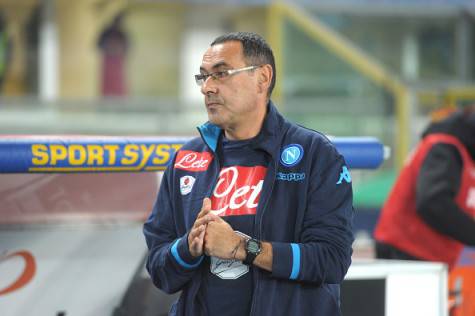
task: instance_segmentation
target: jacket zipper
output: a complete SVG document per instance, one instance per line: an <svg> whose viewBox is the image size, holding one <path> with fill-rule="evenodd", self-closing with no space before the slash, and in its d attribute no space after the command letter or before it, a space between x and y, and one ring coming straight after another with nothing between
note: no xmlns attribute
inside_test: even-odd
<svg viewBox="0 0 475 316"><path fill-rule="evenodd" d="M210 198L211 198L212 193L215 188L215 186L219 177L220 171L220 165L218 157L215 152L216 161L216 165L215 170L216 174L212 182L211 183L210 189L208 191L206 196Z"/></svg>
<svg viewBox="0 0 475 316"><path fill-rule="evenodd" d="M216 161L216 165L215 169L216 173L214 180L211 183L213 184L208 191L206 195L206 197L207 197L211 198L211 194L214 189L215 186L219 177L220 169L221 169L220 166L219 155L218 157L217 149L216 151L211 148L206 141L206 139L203 135L200 129L198 129L200 134L201 138L208 149L212 152L214 156Z"/></svg>
<svg viewBox="0 0 475 316"><path fill-rule="evenodd" d="M262 208L262 213L260 217L258 219L258 233L256 237L259 241L262 235L262 225L264 214L267 209L267 206L272 194L275 182L275 175L277 170L278 164L277 160L275 160L274 163L274 169L272 170L273 174L271 180L272 178L272 181L270 185L270 189L265 201L263 202L265 203ZM251 306L250 315L253 315L254 313L255 308L256 304L256 293L258 292L259 286L259 274L257 271L255 274L254 272L255 278L255 284ZM258 270L253 269L256 271Z"/></svg>
<svg viewBox="0 0 475 316"><path fill-rule="evenodd" d="M206 193L206 197L207 197L211 199L211 196L216 184L219 177L220 169L220 163L219 158L217 152L213 151L208 145L205 140L204 142L205 144L211 151L214 155L215 159L215 174L214 178L211 182L211 184L210 188ZM201 285L202 280L200 277L199 281L200 280L197 286L197 290L196 291L195 296L198 296L198 292L199 288ZM201 311L204 316L205 312L204 310L203 312L203 305L207 303L205 302L201 302L202 309ZM201 134L202 139L204 140L203 136Z"/></svg>
<svg viewBox="0 0 475 316"><path fill-rule="evenodd" d="M220 169L220 164L218 159L216 153L214 153L217 161L216 162L216 166L215 168L216 174L213 181L211 183L213 184L210 188L206 194L206 197L211 198L212 193L219 177ZM202 278L200 278L200 282L198 288L201 286ZM201 302L201 304L202 306L206 304L206 302ZM203 315L206 313L202 310ZM207 273L206 271L205 273Z"/></svg>

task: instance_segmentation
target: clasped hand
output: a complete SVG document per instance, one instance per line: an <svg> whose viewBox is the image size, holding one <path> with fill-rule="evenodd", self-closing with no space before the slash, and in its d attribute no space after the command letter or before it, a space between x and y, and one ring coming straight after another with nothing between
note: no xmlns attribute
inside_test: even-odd
<svg viewBox="0 0 475 316"><path fill-rule="evenodd" d="M237 253L238 249L241 244L241 237L238 236L230 225L220 217L211 212L211 200L208 198L204 198L202 208L188 236L188 241L190 253L195 257L201 256L204 252L206 255L218 257L222 259L237 259Z"/></svg>

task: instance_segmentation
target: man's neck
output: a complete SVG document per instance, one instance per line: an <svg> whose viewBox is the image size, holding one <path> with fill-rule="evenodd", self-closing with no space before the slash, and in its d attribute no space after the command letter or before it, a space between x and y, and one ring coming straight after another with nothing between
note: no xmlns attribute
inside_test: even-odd
<svg viewBox="0 0 475 316"><path fill-rule="evenodd" d="M253 116L253 117L249 119L244 121L237 125L232 127L224 128L225 137L229 140L242 140L251 139L258 135L262 127L265 118L267 113L267 106L265 106L262 111L260 111Z"/></svg>
<svg viewBox="0 0 475 316"><path fill-rule="evenodd" d="M225 137L229 140L244 140L251 139L258 135L259 131L260 133L260 128L256 130L243 129L237 130L230 129L226 129L224 130L225 134Z"/></svg>

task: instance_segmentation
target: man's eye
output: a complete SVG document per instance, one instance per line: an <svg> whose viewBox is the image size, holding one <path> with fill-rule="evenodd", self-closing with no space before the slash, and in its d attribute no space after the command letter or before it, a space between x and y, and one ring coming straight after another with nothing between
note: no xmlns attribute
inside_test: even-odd
<svg viewBox="0 0 475 316"><path fill-rule="evenodd" d="M222 72L217 72L214 74L217 79L218 77L218 79L226 77L228 73L226 72L228 71L220 71Z"/></svg>

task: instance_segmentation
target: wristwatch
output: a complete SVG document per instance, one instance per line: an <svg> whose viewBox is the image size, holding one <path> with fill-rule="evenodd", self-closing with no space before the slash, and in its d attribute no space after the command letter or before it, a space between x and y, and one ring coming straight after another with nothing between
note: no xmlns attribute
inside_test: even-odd
<svg viewBox="0 0 475 316"><path fill-rule="evenodd" d="M258 240L252 238L248 239L247 239L245 244L246 256L245 260L242 262L246 265L252 265L256 257L260 254L261 250L261 242Z"/></svg>

